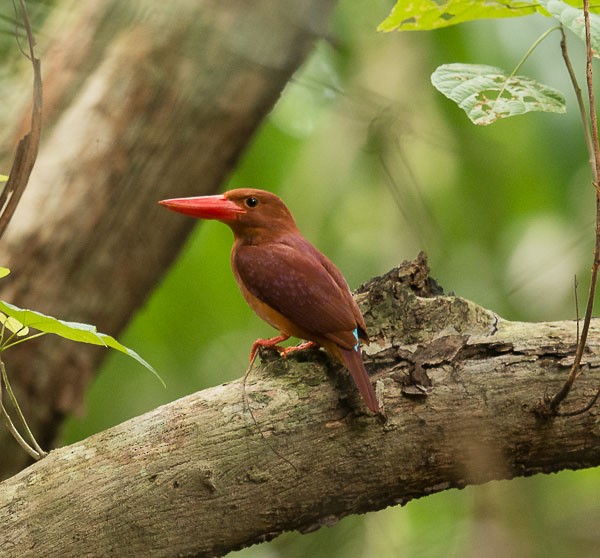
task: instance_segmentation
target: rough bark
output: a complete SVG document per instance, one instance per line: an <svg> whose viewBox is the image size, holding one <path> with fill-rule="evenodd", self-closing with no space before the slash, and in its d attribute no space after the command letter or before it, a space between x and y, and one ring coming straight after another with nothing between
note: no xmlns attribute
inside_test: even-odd
<svg viewBox="0 0 600 558"><path fill-rule="evenodd" d="M228 1L175 0L170 2L104 0L92 2L66 1L56 11L56 18L40 36L53 38L41 56L44 76L44 136L36 168L0 248L0 264L11 268L13 274L2 282L2 299L62 318L96 324L101 330L116 336L171 264L194 221L172 218L155 203L162 198L215 192L251 136L319 35L323 35L332 1L314 0L298 3L290 0ZM63 416L77 408L104 352L49 338L8 352L5 357L18 397L42 446L50 446ZM3 428L0 432L0 479L25 466L25 458ZM4 168L9 168L12 148L24 132L31 111L24 106L21 126L5 144ZM31 76L25 75L22 98L31 99Z"/></svg>
<svg viewBox="0 0 600 558"><path fill-rule="evenodd" d="M53 451L49 456L0 485L0 546L5 557L149 556L153 557L222 555L230 550L269 539L286 530L310 531L335 522L347 514L371 511L453 487L497 479L600 465L600 417L598 408L577 416L543 420L534 412L545 392L555 390L564 380L574 353L576 330L574 322L512 323L464 299L441 295L427 276L422 258L369 283L358 294L373 341L365 358L385 404L386 421L366 412L353 386L322 351L305 351L284 361L268 352L246 384L248 411L240 381L209 389L174 402L73 445ZM600 321L594 321L582 373L570 400L572 407L584 406L600 382Z"/></svg>

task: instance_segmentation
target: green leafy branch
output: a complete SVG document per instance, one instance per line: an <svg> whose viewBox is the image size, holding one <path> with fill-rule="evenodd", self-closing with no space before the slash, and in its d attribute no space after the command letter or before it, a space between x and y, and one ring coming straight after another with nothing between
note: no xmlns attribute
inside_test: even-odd
<svg viewBox="0 0 600 558"><path fill-rule="evenodd" d="M95 326L81 323L61 320L35 311L19 308L7 302L0 300L0 413L5 424L13 436L25 451L36 460L47 454L38 444L21 410L10 384L3 358L3 353L10 348L50 333L73 341L112 348L133 358L154 374L164 386L164 382L153 367L137 353L131 349L123 345L110 335L98 332ZM24 435L20 434L15 422L11 418L3 398L4 392L13 409L24 431ZM6 268L0 267L0 279L6 276L11 272ZM34 334L31 329L36 330Z"/></svg>
<svg viewBox="0 0 600 558"><path fill-rule="evenodd" d="M597 180L600 175L600 147L593 84L592 59L600 57L600 6L590 7L589 0L567 2L560 0L541 0L534 2L507 0L420 0L408 2L399 0L389 15L378 27L378 31L429 31L469 21L490 18L522 17L536 14L552 18L558 22L539 37L510 74L499 68L478 64L443 64L432 73L431 80L434 87L464 110L471 121L478 125L489 125L501 119L530 112L546 112L565 113L566 102L562 93L529 77L516 74L533 51L555 30L560 30L562 55L576 96L590 158L590 163L596 196L596 236L588 301L574 361L565 384L553 397L545 397L537 410L539 416L571 415L588 410L600 396L600 387L589 405L582 409L570 412L559 412L559 407L569 393L576 378L580 372L580 363L586 345L592 314L598 277L600 273L600 185ZM567 51L565 29L569 30L586 44L586 75L589 113L586 113L585 102Z"/></svg>
<svg viewBox="0 0 600 558"><path fill-rule="evenodd" d="M541 0L534 2L503 0L448 0L444 3L431 0L421 0L413 2L398 2L388 17L379 25L378 30L385 32L397 31L429 31L473 20L530 16L536 14L557 20L559 24L546 31L532 46L514 70L510 73L496 67L477 64L445 64L436 69L431 77L434 87L464 110L471 121L478 125L489 125L497 120L530 112L544 112L565 113L567 104L562 93L531 78L515 74L536 47L554 30L565 28L571 31L580 39L585 41L584 13L581 8L560 0ZM591 48L593 56L600 57L600 16L592 9L589 18L591 33Z"/></svg>
<svg viewBox="0 0 600 558"><path fill-rule="evenodd" d="M525 16L537 13L540 9L540 4L524 1L498 0L481 1L473 0L449 0L445 2L438 2L434 0L424 0L412 2L406 2L401 0L396 3L389 16L378 26L378 31L388 32L395 31L426 31L438 29L470 21L482 19L493 19Z"/></svg>

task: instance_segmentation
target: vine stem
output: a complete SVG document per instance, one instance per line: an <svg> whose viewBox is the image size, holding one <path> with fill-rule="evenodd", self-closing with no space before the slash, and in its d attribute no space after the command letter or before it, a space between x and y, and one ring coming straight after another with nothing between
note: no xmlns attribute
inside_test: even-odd
<svg viewBox="0 0 600 558"><path fill-rule="evenodd" d="M0 412L8 429L19 444L30 456L37 460L48 454L39 445L28 425L8 380L8 377L4 363L0 357ZM9 415L3 403L3 397L2 384L6 388L6 392L16 412L19 419L32 443L31 445L21 436Z"/></svg>
<svg viewBox="0 0 600 558"><path fill-rule="evenodd" d="M574 360L568 377L562 388L551 398L548 405L552 414L557 415L559 406L568 395L580 370L581 361L586 344L591 321L600 264L600 188L597 180L600 175L600 152L595 97L593 85L593 70L592 66L593 58L591 43L591 36L589 6L589 0L584 0L583 4L585 31L586 55L586 77L589 108L589 116L593 157L591 161L593 180L596 198L596 215L595 244L591 274L590 287L584 320Z"/></svg>
<svg viewBox="0 0 600 558"><path fill-rule="evenodd" d="M588 152L589 162L594 177L594 181L598 180L596 173L596 167L594 163L594 146L590 129L590 125L586 113L586 108L582 92L577 80L568 52L566 35L563 26L560 26L561 38L561 51L575 94L584 130L584 135Z"/></svg>

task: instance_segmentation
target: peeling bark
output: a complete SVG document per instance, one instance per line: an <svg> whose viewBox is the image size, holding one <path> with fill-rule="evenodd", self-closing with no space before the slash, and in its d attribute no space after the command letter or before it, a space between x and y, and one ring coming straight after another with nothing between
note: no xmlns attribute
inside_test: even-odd
<svg viewBox="0 0 600 558"><path fill-rule="evenodd" d="M152 556L211 556L272 538L287 530L311 531L353 513L369 512L450 488L493 480L600 465L600 413L597 407L579 416L541 420L535 411L540 398L562 385L575 350L575 322L517 323L507 321L467 300L443 295L430 279L422 257L364 285L358 295L373 342L366 350L365 361L385 405L386 421L367 412L347 375L320 350L303 351L283 360L271 352L263 352L261 365L251 373L245 390L256 424L246 408L240 380L188 396L53 453L0 485L0 547L6 557ZM574 408L585 405L600 383L600 320L593 324L582 373L569 400ZM415 367L420 367L432 384L417 395L405 393Z"/></svg>

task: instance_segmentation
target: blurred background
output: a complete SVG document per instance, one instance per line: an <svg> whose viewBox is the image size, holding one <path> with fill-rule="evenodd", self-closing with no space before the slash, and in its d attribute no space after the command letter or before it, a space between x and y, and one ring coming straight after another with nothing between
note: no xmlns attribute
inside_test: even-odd
<svg viewBox="0 0 600 558"><path fill-rule="evenodd" d="M519 72L561 90L568 99L568 115L532 114L501 121L489 127L474 127L461 110L431 87L429 76L440 63L460 62L496 65L511 71L535 39L555 22L537 15L514 20L474 22L430 33L376 33L376 26L388 15L393 2L342 0L336 8L329 37L317 44L309 60L293 78L223 189L245 186L267 188L283 197L306 237L337 263L353 288L424 250L428 254L432 275L449 292L473 300L510 320L543 321L575 318L574 276L578 276L580 307L585 305L594 234L594 196L581 124L559 49L560 34L554 32L534 53ZM242 557L501 556L596 556L600 545L600 473L596 469L501 482L449 491L365 516L352 516L310 535L286 534L273 541L232 554ZM151 362L168 384L166 391L134 361L110 353L79 415L68 420L61 441L68 444L189 393L235 379L246 366L250 343L273 332L245 306L228 266L232 232L217 222L198 225L180 258L120 339ZM570 52L583 84L584 54L578 39L569 35ZM52 4L35 4L40 20Z"/></svg>

